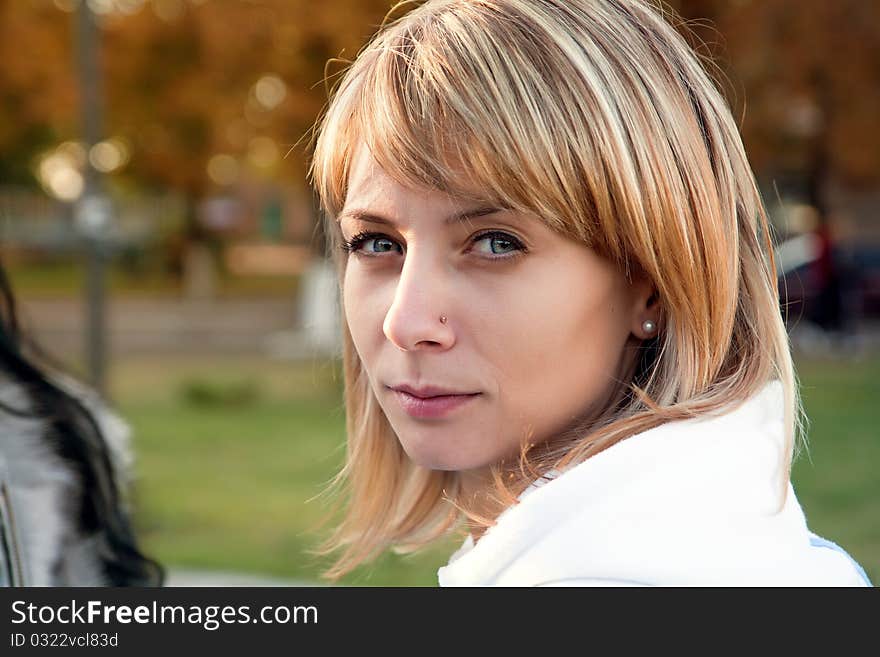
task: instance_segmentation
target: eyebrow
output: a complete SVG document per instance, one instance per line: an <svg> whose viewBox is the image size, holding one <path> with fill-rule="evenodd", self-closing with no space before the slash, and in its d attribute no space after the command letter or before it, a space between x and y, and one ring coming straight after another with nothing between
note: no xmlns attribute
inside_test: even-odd
<svg viewBox="0 0 880 657"><path fill-rule="evenodd" d="M449 216L444 219L444 224L449 225L455 223L465 222L472 219L485 216L504 211L507 208L489 206L485 206L463 211ZM343 218L350 218L362 221L392 226L396 226L395 222L388 218L363 209L354 208L354 209L344 211L337 216L336 221L340 223Z"/></svg>

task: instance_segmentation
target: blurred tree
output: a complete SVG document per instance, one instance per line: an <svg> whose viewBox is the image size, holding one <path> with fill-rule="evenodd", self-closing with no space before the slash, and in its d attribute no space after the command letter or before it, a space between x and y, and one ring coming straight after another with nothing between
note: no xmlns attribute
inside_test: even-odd
<svg viewBox="0 0 880 657"><path fill-rule="evenodd" d="M176 189L186 195L192 209L204 195L242 176L280 178L304 188L308 138L303 139L326 101L325 64L330 58L354 55L391 5L387 0L342 0L318 4L305 0L260 0L233 2L182 0L111 1L94 4L107 10L101 18L107 134L123 137L131 148L131 161L122 175L142 186ZM5 59L0 75L0 181L34 183L35 158L41 151L77 136L76 90L73 66L72 13L78 2L0 0L0 51ZM192 237L201 237L193 215L189 224Z"/></svg>
<svg viewBox="0 0 880 657"><path fill-rule="evenodd" d="M328 59L361 46L365 28L387 9L387 2L347 1L315 4L306 0L264 0L259 2L199 3L176 2L174 12L141 11L132 16L115 16L105 22L109 112L114 130L130 138L135 155L128 173L144 183L182 190L192 202L191 208L210 190L234 181L238 176L282 177L304 188L306 148L291 149L304 137L325 102L324 65ZM198 223L190 220L191 237L199 238Z"/></svg>
<svg viewBox="0 0 880 657"><path fill-rule="evenodd" d="M33 174L34 158L41 150L57 145L62 135L73 135L78 127L78 120L72 52L73 28L51 3L0 0L0 58L3 62L0 72L0 184L37 184Z"/></svg>
<svg viewBox="0 0 880 657"><path fill-rule="evenodd" d="M309 129L326 101L325 64L333 57L352 58L392 6L391 0L337 0L317 3L306 0L103 0L92 4L102 9L107 134L123 137L131 147L131 161L122 174L135 184L182 190L194 206L201 197L243 176L285 180L304 187ZM806 176L817 190L831 173L854 186L880 184L880 132L873 127L880 112L880 3L855 0L671 0L735 84L727 84L753 164L760 171L794 171ZM0 0L0 51L5 65L0 69L0 182L33 182L34 159L43 149L77 136L76 93L72 51L72 10L79 0ZM197 223L189 222L194 237L198 237Z"/></svg>
<svg viewBox="0 0 880 657"><path fill-rule="evenodd" d="M809 200L824 213L825 207L821 189L831 175L852 186L876 186L880 181L880 132L875 128L880 111L880 3L861 0L732 0L673 0L669 3L681 13L724 69L737 86L727 85L730 100L742 118L741 127L753 166L760 171L791 171L806 177Z"/></svg>

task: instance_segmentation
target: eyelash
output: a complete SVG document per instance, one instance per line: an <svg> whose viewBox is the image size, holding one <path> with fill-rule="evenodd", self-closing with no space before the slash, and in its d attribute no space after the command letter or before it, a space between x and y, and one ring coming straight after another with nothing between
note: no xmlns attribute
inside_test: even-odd
<svg viewBox="0 0 880 657"><path fill-rule="evenodd" d="M357 249L367 240L374 239L383 238L393 242L396 241L382 233L367 231L363 231L354 235L350 239L344 240L340 248L350 254L366 257L376 257L381 254L367 254ZM488 237L497 237L512 243L516 250L507 254L499 255L492 257L488 257L489 260L506 260L515 258L524 254L527 251L520 241L511 235L503 232L490 230L474 236L473 241L475 242Z"/></svg>

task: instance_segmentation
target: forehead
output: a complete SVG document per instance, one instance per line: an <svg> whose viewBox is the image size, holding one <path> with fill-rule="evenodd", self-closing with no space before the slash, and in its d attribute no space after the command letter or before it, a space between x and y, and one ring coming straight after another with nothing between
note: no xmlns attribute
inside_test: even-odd
<svg viewBox="0 0 880 657"><path fill-rule="evenodd" d="M351 165L348 175L346 201L353 198L360 199L365 196L374 195L378 189L391 187L395 181L381 168L367 148L362 144L354 148Z"/></svg>
<svg viewBox="0 0 880 657"><path fill-rule="evenodd" d="M421 202L452 209L475 202L490 202L486 195L473 191L454 191L447 186L431 185L414 181L403 180L385 170L377 161L366 146L360 145L354 151L348 176L347 189L343 213L355 207L360 209L381 208L399 204L408 205Z"/></svg>

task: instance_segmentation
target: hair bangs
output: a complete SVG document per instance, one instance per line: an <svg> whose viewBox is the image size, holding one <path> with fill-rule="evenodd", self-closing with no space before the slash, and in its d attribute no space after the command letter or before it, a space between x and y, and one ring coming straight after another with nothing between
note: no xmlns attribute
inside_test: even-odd
<svg viewBox="0 0 880 657"><path fill-rule="evenodd" d="M460 97L444 78L434 42L413 40L401 34L400 43L389 45L378 54L376 64L364 84L355 132L383 170L403 185L439 190L461 198L487 201L521 209L521 203L510 195L512 166L508 166L486 147L477 136L481 129L480 121L467 121L476 114L467 107L467 99Z"/></svg>
<svg viewBox="0 0 880 657"><path fill-rule="evenodd" d="M573 117L551 106L536 106L535 99L559 96L562 85L547 78L526 32L506 25L478 19L487 7L473 6L454 12L437 11L424 17L416 9L370 44L347 72L324 119L313 165L314 184L329 216L336 216L344 207L350 166L359 147L366 147L383 171L403 185L443 191L459 198L482 201L539 216L551 229L591 245L599 233L595 202L583 203L586 189L601 188L601 181L585 182L585 177L604 168L582 160L588 148L573 156L569 123Z"/></svg>

